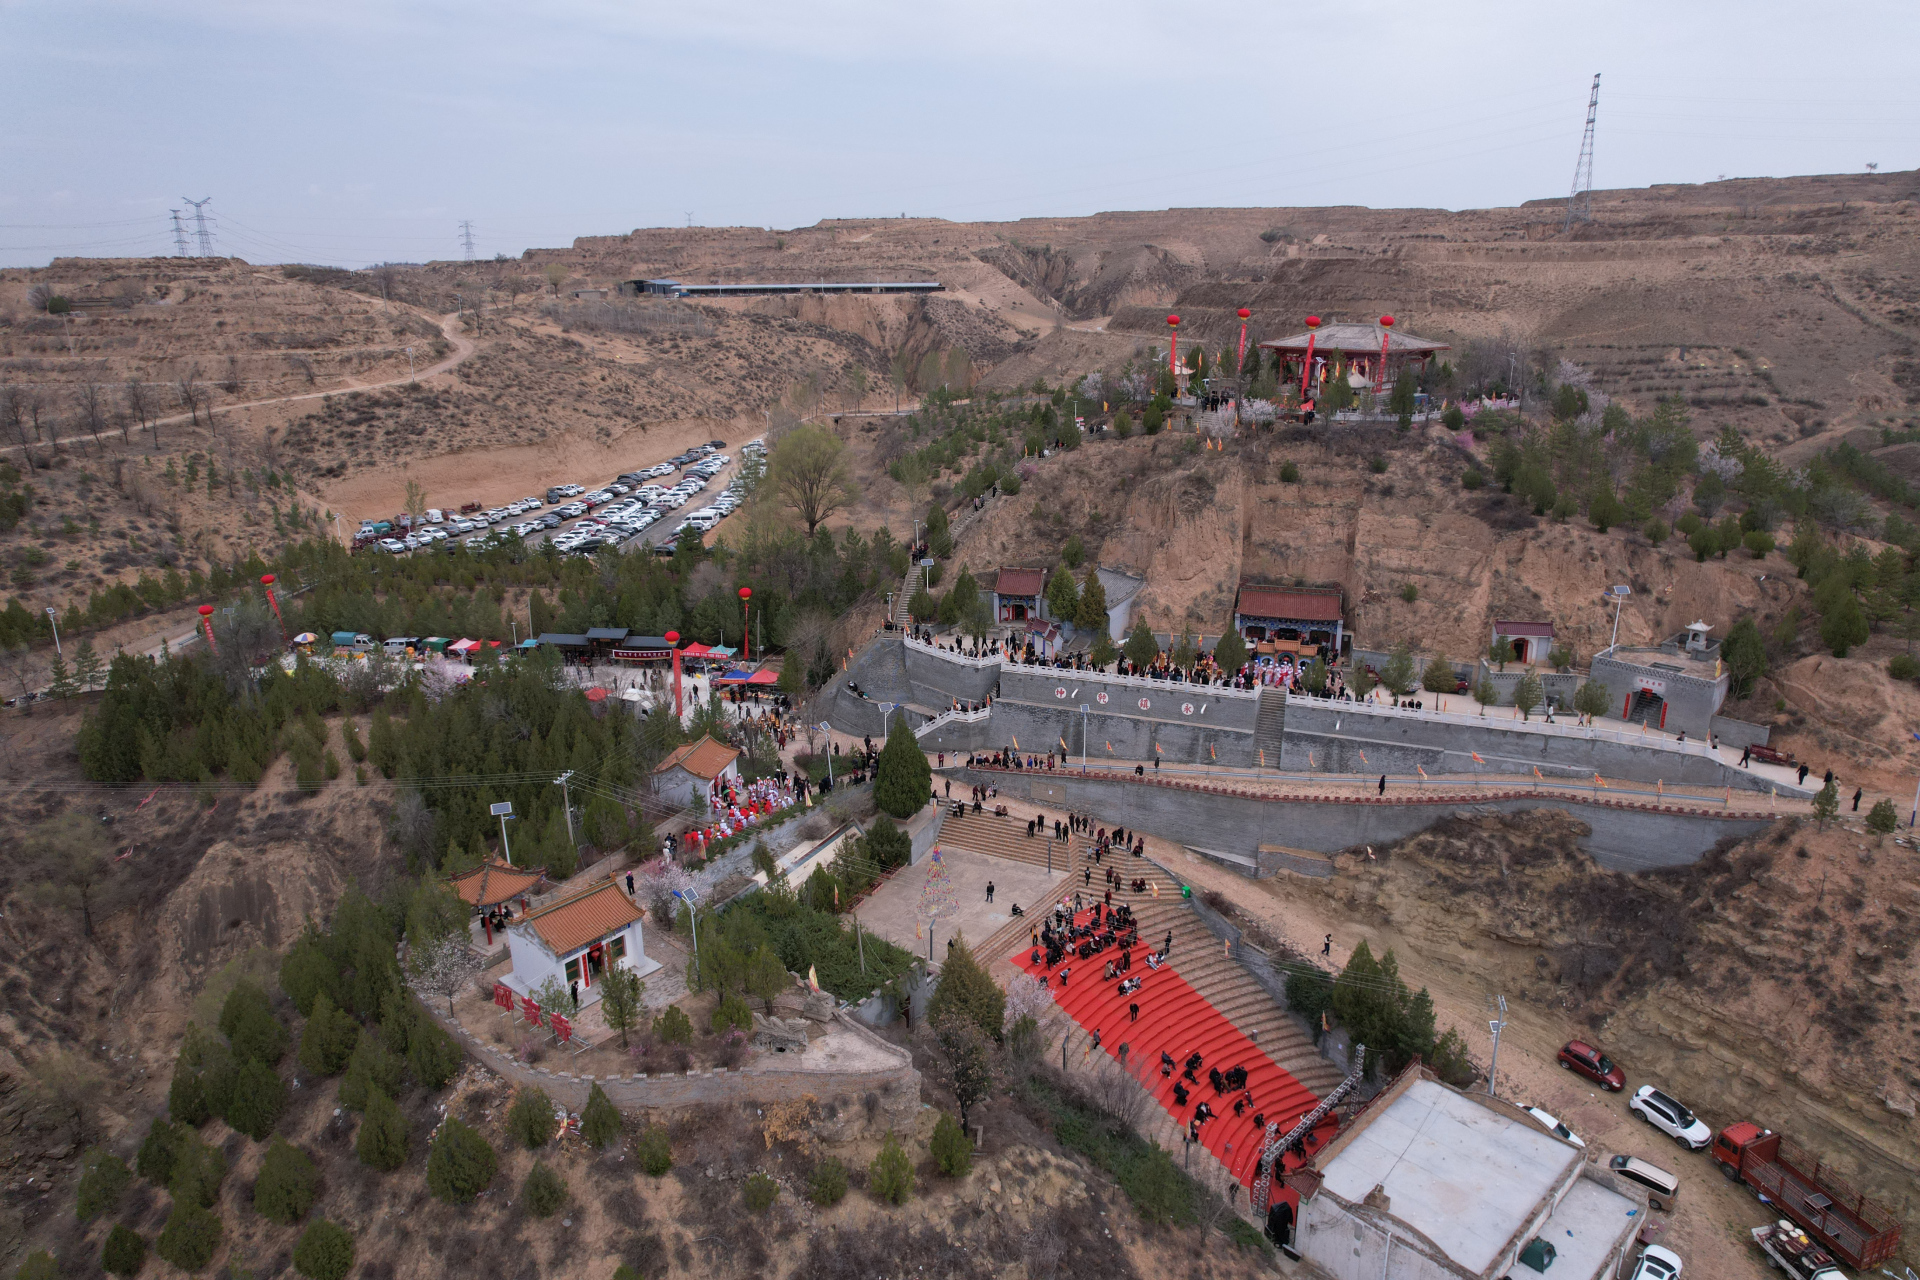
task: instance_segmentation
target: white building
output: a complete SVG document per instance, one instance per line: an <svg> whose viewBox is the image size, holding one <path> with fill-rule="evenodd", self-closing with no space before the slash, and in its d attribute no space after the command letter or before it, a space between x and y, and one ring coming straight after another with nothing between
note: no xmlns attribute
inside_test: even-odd
<svg viewBox="0 0 1920 1280"><path fill-rule="evenodd" d="M1452 1089L1416 1068L1403 1074L1286 1183L1300 1190L1299 1228L1293 1248L1334 1280L1490 1280L1546 1274L1553 1280L1612 1280L1646 1217L1646 1200L1587 1160L1583 1151L1542 1128L1525 1111L1500 1099Z"/></svg>
<svg viewBox="0 0 1920 1280"><path fill-rule="evenodd" d="M640 909L629 900L616 880L609 878L535 909L507 927L512 969L502 981L518 994L529 995L551 976L567 987L577 982L582 1007L600 998L596 987L609 965L618 965L644 977L662 966L644 954Z"/></svg>
<svg viewBox="0 0 1920 1280"><path fill-rule="evenodd" d="M675 750L653 769L653 791L664 800L684 807L706 801L711 785L718 779L738 780L739 750L704 736Z"/></svg>

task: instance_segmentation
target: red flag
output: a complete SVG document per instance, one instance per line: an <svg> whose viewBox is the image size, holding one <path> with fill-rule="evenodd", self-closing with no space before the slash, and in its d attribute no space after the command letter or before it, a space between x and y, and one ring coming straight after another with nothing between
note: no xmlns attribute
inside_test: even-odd
<svg viewBox="0 0 1920 1280"><path fill-rule="evenodd" d="M1485 763L1484 759L1476 752L1469 752L1473 760L1478 763Z"/></svg>

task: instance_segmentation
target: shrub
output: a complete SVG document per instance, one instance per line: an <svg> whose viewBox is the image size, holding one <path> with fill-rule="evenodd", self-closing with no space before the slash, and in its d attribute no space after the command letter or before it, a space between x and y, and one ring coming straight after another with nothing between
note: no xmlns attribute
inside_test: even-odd
<svg viewBox="0 0 1920 1280"><path fill-rule="evenodd" d="M747 1179L744 1188L744 1199L749 1210L754 1213L764 1213L771 1207L779 1195L780 1187L777 1181L763 1172L756 1172Z"/></svg>
<svg viewBox="0 0 1920 1280"><path fill-rule="evenodd" d="M1114 416L1113 429L1117 437L1121 439L1128 439L1133 433L1134 428L1131 415L1126 410L1122 410Z"/></svg>
<svg viewBox="0 0 1920 1280"><path fill-rule="evenodd" d="M654 1020L652 1031L655 1038L665 1044L689 1045L693 1037L693 1027L687 1014L676 1005L671 1005Z"/></svg>
<svg viewBox="0 0 1920 1280"><path fill-rule="evenodd" d="M947 952L941 974L927 1008L926 1019L929 1025L950 1014L971 1020L987 1036L997 1041L1001 1036L1005 1020L1005 992L978 963L963 937L957 935Z"/></svg>
<svg viewBox="0 0 1920 1280"><path fill-rule="evenodd" d="M105 1242L102 1255L102 1268L112 1274L121 1277L131 1277L138 1274L146 1261L147 1243L141 1235L122 1224L115 1224Z"/></svg>
<svg viewBox="0 0 1920 1280"><path fill-rule="evenodd" d="M1891 801L1883 798L1875 803L1865 820L1867 828L1882 836L1893 833L1898 827L1898 818L1897 811Z"/></svg>
<svg viewBox="0 0 1920 1280"><path fill-rule="evenodd" d="M567 1183L542 1161L536 1161L522 1184L522 1198L527 1211L538 1218L551 1217L567 1199Z"/></svg>
<svg viewBox="0 0 1920 1280"><path fill-rule="evenodd" d="M669 1140L665 1128L659 1125L649 1125L636 1140L636 1154L645 1173L653 1177L663 1176L670 1171L673 1165Z"/></svg>
<svg viewBox="0 0 1920 1280"><path fill-rule="evenodd" d="M1368 467L1373 474L1384 474L1388 469L1388 462L1386 458L1379 456L1375 456L1369 460Z"/></svg>
<svg viewBox="0 0 1920 1280"><path fill-rule="evenodd" d="M278 1062L288 1048L289 1032L273 1013L270 998L257 982L243 980L236 985L226 998L219 1019L220 1031L228 1037L234 1054L241 1059L253 1059L271 1065Z"/></svg>
<svg viewBox="0 0 1920 1280"><path fill-rule="evenodd" d="M582 1113L582 1135L586 1141L597 1149L604 1149L619 1138L624 1130L621 1114L596 1082L590 1087L590 1094Z"/></svg>
<svg viewBox="0 0 1920 1280"><path fill-rule="evenodd" d="M876 1199L898 1206L903 1204L912 1196L914 1176L911 1162L895 1135L889 1131L884 1140L881 1149L869 1166L869 1189Z"/></svg>
<svg viewBox="0 0 1920 1280"><path fill-rule="evenodd" d="M15 1280L59 1280L60 1272L58 1264L50 1252L42 1250L29 1255L15 1274Z"/></svg>
<svg viewBox="0 0 1920 1280"><path fill-rule="evenodd" d="M407 1058L410 1071L416 1081L428 1090L438 1090L448 1084L459 1071L463 1060L463 1052L458 1042L432 1018L421 1016L415 1019L410 1030Z"/></svg>
<svg viewBox="0 0 1920 1280"><path fill-rule="evenodd" d="M325 1219L319 1219L307 1228L294 1247L292 1257L295 1270L310 1280L342 1280L352 1268L355 1260L355 1243L352 1234L344 1227Z"/></svg>
<svg viewBox="0 0 1920 1280"><path fill-rule="evenodd" d="M557 1124L552 1100L545 1091L537 1087L518 1089L506 1119L506 1132L525 1145L528 1150L535 1150L544 1145L553 1137Z"/></svg>
<svg viewBox="0 0 1920 1280"><path fill-rule="evenodd" d="M1468 470L1462 476L1461 483L1463 488L1469 491L1477 491L1484 487L1485 481L1484 475L1479 470Z"/></svg>
<svg viewBox="0 0 1920 1280"><path fill-rule="evenodd" d="M1318 969L1302 969L1289 974L1286 981L1285 992L1289 1009L1308 1023L1317 1042L1321 1032L1323 1016L1332 1006L1332 978Z"/></svg>
<svg viewBox="0 0 1920 1280"><path fill-rule="evenodd" d="M265 1141L285 1109L288 1095L287 1087L273 1068L258 1060L249 1060L241 1067L225 1117L233 1128L257 1141Z"/></svg>
<svg viewBox="0 0 1920 1280"><path fill-rule="evenodd" d="M116 1207L133 1175L123 1160L103 1147L93 1147L85 1154L82 1176L79 1181L76 1212L80 1221L87 1221Z"/></svg>
<svg viewBox="0 0 1920 1280"><path fill-rule="evenodd" d="M227 1172L225 1157L219 1149L200 1140L195 1133L182 1134L176 1149L176 1156L168 1189L175 1202L210 1208L216 1203L220 1186Z"/></svg>
<svg viewBox="0 0 1920 1280"><path fill-rule="evenodd" d="M930 1145L937 1167L942 1175L953 1178L964 1177L971 1169L972 1146L958 1120L950 1114L943 1112L936 1124Z"/></svg>
<svg viewBox="0 0 1920 1280"><path fill-rule="evenodd" d="M302 1034L297 1059L310 1073L333 1076L346 1068L358 1043L360 1027L351 1014L337 1007L328 992L320 991L315 996L311 1013Z"/></svg>
<svg viewBox="0 0 1920 1280"><path fill-rule="evenodd" d="M158 1187L170 1186L181 1136L178 1127L157 1115L151 1123L149 1131L136 1157L136 1169L139 1175Z"/></svg>
<svg viewBox="0 0 1920 1280"><path fill-rule="evenodd" d="M711 1031L718 1034L729 1028L737 1028L750 1032L752 1027L752 1009L738 993L730 993L719 1002L711 1017Z"/></svg>
<svg viewBox="0 0 1920 1280"><path fill-rule="evenodd" d="M808 1184L808 1197L816 1206L827 1207L836 1204L844 1197L848 1189L848 1176L846 1166L839 1158L830 1156L822 1159L816 1164Z"/></svg>
<svg viewBox="0 0 1920 1280"><path fill-rule="evenodd" d="M222 1227L220 1219L207 1208L185 1201L177 1201L153 1249L161 1258L184 1271L192 1272L200 1270L210 1262L220 1242Z"/></svg>
<svg viewBox="0 0 1920 1280"><path fill-rule="evenodd" d="M338 1099L341 1106L352 1111L363 1110L370 1092L376 1088L390 1097L397 1095L404 1082L405 1063L387 1050L379 1035L362 1028L355 1049L339 1084Z"/></svg>
<svg viewBox="0 0 1920 1280"><path fill-rule="evenodd" d="M1298 465L1290 460L1282 464L1279 475L1282 483L1298 483L1300 476Z"/></svg>
<svg viewBox="0 0 1920 1280"><path fill-rule="evenodd" d="M304 1151L281 1138L272 1144L264 1158L253 1188L253 1206L260 1215L282 1225L291 1225L305 1216L317 1198L320 1181L319 1171L313 1161Z"/></svg>
<svg viewBox="0 0 1920 1280"><path fill-rule="evenodd" d="M1704 523L1698 514L1690 511L1685 513L1674 522L1674 531L1684 537L1690 537L1702 528Z"/></svg>
<svg viewBox="0 0 1920 1280"><path fill-rule="evenodd" d="M1642 530L1643 534L1653 546L1660 546L1670 535L1670 530L1667 524L1662 518L1655 516L1648 520Z"/></svg>
<svg viewBox="0 0 1920 1280"><path fill-rule="evenodd" d="M1752 558L1757 559L1763 558L1774 550L1776 544L1773 534L1763 531L1750 531L1743 536L1742 543Z"/></svg>
<svg viewBox="0 0 1920 1280"><path fill-rule="evenodd" d="M460 1120L449 1117L433 1141L427 1165L427 1179L429 1191L444 1202L462 1205L470 1203L492 1183L497 1169L497 1156L485 1138Z"/></svg>
<svg viewBox="0 0 1920 1280"><path fill-rule="evenodd" d="M1408 583L1403 585L1400 594L1404 602L1415 603L1419 597L1419 589L1416 583Z"/></svg>
<svg viewBox="0 0 1920 1280"><path fill-rule="evenodd" d="M169 1092L168 1110L176 1122L196 1127L213 1115L224 1113L231 1099L238 1065L230 1049L220 1037L189 1023L177 1060Z"/></svg>
<svg viewBox="0 0 1920 1280"><path fill-rule="evenodd" d="M355 1144L356 1154L363 1165L382 1171L391 1171L403 1165L411 1152L409 1126L393 1100L376 1087L370 1090L365 1100L363 1116Z"/></svg>
<svg viewBox="0 0 1920 1280"><path fill-rule="evenodd" d="M1920 675L1920 662L1910 655L1902 653L1895 656L1888 661L1888 670L1891 677L1898 680L1911 680Z"/></svg>

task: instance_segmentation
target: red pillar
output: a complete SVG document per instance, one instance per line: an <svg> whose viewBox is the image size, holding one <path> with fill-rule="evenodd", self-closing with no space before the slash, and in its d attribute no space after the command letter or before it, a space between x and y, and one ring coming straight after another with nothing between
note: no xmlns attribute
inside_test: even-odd
<svg viewBox="0 0 1920 1280"><path fill-rule="evenodd" d="M752 588L743 586L739 590L738 594L743 604L743 660L750 662L750 599L752 595Z"/></svg>
<svg viewBox="0 0 1920 1280"><path fill-rule="evenodd" d="M1247 332L1247 324L1251 313L1249 308L1242 307L1236 312L1241 322L1238 347L1238 363L1236 371L1238 373L1244 370L1244 362Z"/></svg>
<svg viewBox="0 0 1920 1280"><path fill-rule="evenodd" d="M1171 314L1166 317L1170 332L1170 367L1173 373L1176 384L1176 398L1181 393L1181 371L1178 359L1177 348L1177 327L1180 322L1180 316Z"/></svg>
<svg viewBox="0 0 1920 1280"><path fill-rule="evenodd" d="M1316 333L1321 323L1320 317L1309 315L1305 322L1309 332L1309 339L1303 364L1301 383L1301 396L1303 403L1306 398L1309 379L1311 374Z"/></svg>
<svg viewBox="0 0 1920 1280"><path fill-rule="evenodd" d="M1382 328L1382 341L1380 359L1375 379L1375 394L1379 394L1383 389L1386 372L1391 328L1395 322L1392 315L1382 315L1379 321Z"/></svg>
<svg viewBox="0 0 1920 1280"><path fill-rule="evenodd" d="M682 715L681 675L681 660L678 644L680 637L678 631L670 631L664 636L671 648L674 705L676 720L680 719Z"/></svg>

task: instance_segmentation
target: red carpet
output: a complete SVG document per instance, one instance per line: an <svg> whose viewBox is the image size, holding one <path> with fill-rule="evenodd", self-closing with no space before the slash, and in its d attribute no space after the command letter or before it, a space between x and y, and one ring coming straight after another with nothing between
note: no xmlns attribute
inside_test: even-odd
<svg viewBox="0 0 1920 1280"><path fill-rule="evenodd" d="M1030 962L1031 947L1010 958L1015 965L1036 978L1053 979L1049 988L1057 1001L1083 1030L1101 1032L1101 1051L1117 1062L1122 1043L1130 1047L1126 1066L1185 1131L1198 1103L1207 1102L1217 1114L1200 1128L1201 1143L1249 1188L1256 1177L1261 1134L1253 1119L1260 1112L1284 1134L1320 1100L1265 1054L1168 964L1151 971L1144 962L1151 946L1144 941L1132 947L1130 977L1144 978L1141 989L1126 999L1117 994L1121 979L1103 981L1104 964L1121 956L1118 948L1062 963L1072 971L1065 989L1058 985L1057 972ZM1253 1102L1242 1117L1233 1115L1234 1092L1216 1096L1207 1074L1213 1067L1225 1072L1237 1066L1246 1069ZM1329 1116L1310 1138L1309 1149L1330 1137L1338 1122ZM1197 1050L1204 1060L1195 1073L1198 1084L1184 1081L1185 1060ZM1160 1075L1163 1050L1176 1061L1171 1078ZM1174 1096L1175 1083L1185 1083L1189 1093L1188 1105L1180 1106ZM1129 1022L1129 1003L1141 1006L1138 1021ZM1302 1160L1292 1156L1285 1167L1296 1168Z"/></svg>

